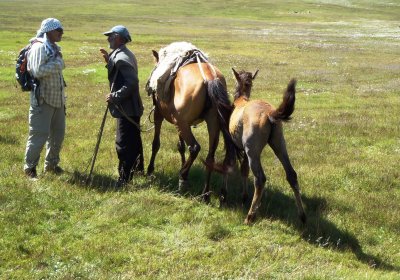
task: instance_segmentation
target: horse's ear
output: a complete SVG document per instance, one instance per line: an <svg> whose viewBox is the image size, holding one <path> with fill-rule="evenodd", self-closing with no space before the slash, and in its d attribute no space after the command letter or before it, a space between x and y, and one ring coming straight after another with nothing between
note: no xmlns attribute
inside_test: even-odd
<svg viewBox="0 0 400 280"><path fill-rule="evenodd" d="M239 75L233 67L232 70L234 74L237 81L240 81L240 76Z"/></svg>
<svg viewBox="0 0 400 280"><path fill-rule="evenodd" d="M252 78L253 81L256 77L259 71L259 70L258 68Z"/></svg>
<svg viewBox="0 0 400 280"><path fill-rule="evenodd" d="M152 51L153 55L156 61L157 64L159 60L159 56L157 51L153 50Z"/></svg>

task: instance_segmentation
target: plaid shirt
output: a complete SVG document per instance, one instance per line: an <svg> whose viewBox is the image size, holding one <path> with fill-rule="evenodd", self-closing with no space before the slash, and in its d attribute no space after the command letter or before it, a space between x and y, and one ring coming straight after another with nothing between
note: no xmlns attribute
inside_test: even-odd
<svg viewBox="0 0 400 280"><path fill-rule="evenodd" d="M40 102L45 102L49 105L58 108L62 107L65 103L64 82L62 71L65 67L64 62L61 56L60 49L56 44L51 44L49 41L39 38L34 39L41 42L33 43L28 55L28 70L33 76L39 80L40 84Z"/></svg>

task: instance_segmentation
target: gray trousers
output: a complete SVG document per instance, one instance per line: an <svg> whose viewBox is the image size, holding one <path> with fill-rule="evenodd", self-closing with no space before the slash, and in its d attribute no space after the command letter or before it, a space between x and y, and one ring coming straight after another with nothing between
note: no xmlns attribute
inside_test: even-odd
<svg viewBox="0 0 400 280"><path fill-rule="evenodd" d="M29 114L29 133L26 148L24 170L26 170L37 166L40 158L40 154L45 144L46 144L46 156L44 165L45 169L48 167L54 167L58 165L60 161L60 151L64 139L66 123L65 122L65 109L63 105L61 108L56 108L49 105L44 102L38 106L36 99L31 92L31 104Z"/></svg>

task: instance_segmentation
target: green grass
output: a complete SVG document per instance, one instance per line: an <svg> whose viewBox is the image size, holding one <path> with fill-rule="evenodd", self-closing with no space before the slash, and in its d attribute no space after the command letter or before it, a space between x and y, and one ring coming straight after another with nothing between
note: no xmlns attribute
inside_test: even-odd
<svg viewBox="0 0 400 280"><path fill-rule="evenodd" d="M395 1L210 1L194 4L190 1L100 1L0 1L0 180L0 279L398 279L400 275L400 171L400 91L399 36L400 4ZM117 24L125 24L135 39L129 46L137 56L146 119L152 105L143 88L153 67L152 49L156 50L174 41L189 41L209 54L212 62L225 74L230 94L235 89L231 67L237 70L260 71L254 83L253 98L262 98L277 106L290 77L298 78L296 106L292 121L284 126L289 156L298 174L308 217L306 228L297 221L294 196L285 178L283 169L268 147L264 152L263 159L268 185L256 223L252 227L242 224L250 203L241 207L239 176L235 173L230 178L229 206L220 210L217 196L223 180L219 175L212 176L213 196L210 205L202 204L200 196L204 180L204 169L200 161L196 161L190 173L191 187L186 195L178 192L178 154L176 150L177 133L174 126L163 123L161 148L156 161L156 172L153 178L137 178L121 192L111 188L117 177L117 159L114 146L115 121L108 116L96 164L93 186L86 186L80 181L87 172L105 107L104 96L108 89L105 68L98 48L108 46L102 32ZM27 120L29 103L28 96L15 87L14 70L16 54L36 32L45 17L56 17L62 21L65 31L61 45L66 63L65 76L67 84L67 132L61 156L66 173L59 177L42 174L43 156L39 170L40 179L33 183L24 177L22 167L28 128ZM199 158L205 158L207 150L207 128L202 124L193 131L202 147ZM150 158L152 135L152 131L143 134L145 162ZM221 147L216 155L222 159Z"/></svg>

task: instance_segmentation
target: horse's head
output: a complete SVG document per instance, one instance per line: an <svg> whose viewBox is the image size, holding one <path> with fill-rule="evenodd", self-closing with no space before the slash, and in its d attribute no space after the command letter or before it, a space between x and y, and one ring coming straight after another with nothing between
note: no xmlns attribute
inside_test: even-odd
<svg viewBox="0 0 400 280"><path fill-rule="evenodd" d="M157 51L153 50L152 51L152 55L153 53L155 65L151 73L149 78L146 83L145 88L145 89L149 96L155 93L155 91L154 89L150 87L150 80L153 73L157 67L159 60L159 56Z"/></svg>
<svg viewBox="0 0 400 280"><path fill-rule="evenodd" d="M155 64L158 64L159 60L159 55L157 51L153 50L152 51L155 61Z"/></svg>
<svg viewBox="0 0 400 280"><path fill-rule="evenodd" d="M252 83L255 78L257 75L259 70L256 71L254 75L250 72L243 71L243 70L238 73L233 67L232 69L234 74L237 82L236 84L236 88L234 98L234 100L242 96L246 97L247 99L250 98L251 91L252 87Z"/></svg>

